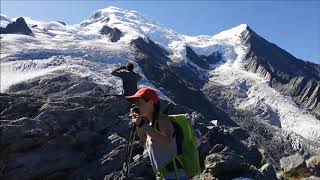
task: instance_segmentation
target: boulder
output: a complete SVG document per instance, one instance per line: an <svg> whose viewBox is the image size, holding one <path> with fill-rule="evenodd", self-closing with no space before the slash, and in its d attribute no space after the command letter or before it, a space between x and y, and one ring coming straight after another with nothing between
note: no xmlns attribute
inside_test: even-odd
<svg viewBox="0 0 320 180"><path fill-rule="evenodd" d="M260 179L263 180L277 180L277 177L276 172L272 165L268 163L264 164L259 170L261 172L261 176Z"/></svg>
<svg viewBox="0 0 320 180"><path fill-rule="evenodd" d="M222 153L216 153L210 154L206 157L205 162L206 172L211 172L212 176L224 179L225 178L229 178L234 177L232 178L239 177L254 177L256 173L256 172L252 170L251 165L247 164L244 158L236 154L232 153L220 152Z"/></svg>
<svg viewBox="0 0 320 180"><path fill-rule="evenodd" d="M320 155L316 155L318 156L314 156L308 159L306 162L307 167L311 172L313 174L316 176L320 177Z"/></svg>
<svg viewBox="0 0 320 180"><path fill-rule="evenodd" d="M284 172L284 177L289 178L299 178L306 177L310 176L310 173L306 166L306 164L303 157L298 153L285 157L280 159L280 165Z"/></svg>
<svg viewBox="0 0 320 180"><path fill-rule="evenodd" d="M295 170L306 166L304 159L299 153L297 153L290 156L285 157L280 159L280 164L281 168L285 171L284 172L296 171Z"/></svg>

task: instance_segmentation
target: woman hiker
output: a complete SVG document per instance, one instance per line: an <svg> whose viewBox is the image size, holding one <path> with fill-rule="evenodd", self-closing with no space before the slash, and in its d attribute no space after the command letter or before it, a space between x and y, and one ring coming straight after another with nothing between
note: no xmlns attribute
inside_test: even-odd
<svg viewBox="0 0 320 180"><path fill-rule="evenodd" d="M137 106L139 109L139 113L131 111L130 115L131 117L131 122L137 124L137 132L140 139L142 141L146 144L146 146L150 159L153 169L157 176L157 179L174 180L174 179L187 180L188 178L186 171L182 167L178 162L174 164L175 168L171 167L172 171L165 174L161 173L161 168L166 166L167 170L172 161L175 154L177 154L177 148L176 139L174 133L174 129L173 125L169 119L168 116L160 113L160 98L153 89L149 88L142 88L131 96L127 96L127 99Z"/></svg>

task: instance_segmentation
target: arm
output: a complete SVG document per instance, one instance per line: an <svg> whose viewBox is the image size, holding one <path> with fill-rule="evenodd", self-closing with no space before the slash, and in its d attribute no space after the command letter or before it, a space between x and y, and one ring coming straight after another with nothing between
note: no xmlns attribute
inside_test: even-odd
<svg viewBox="0 0 320 180"><path fill-rule="evenodd" d="M111 72L111 75L118 77L122 77L122 73L121 70L125 68L122 66L120 66L120 67L116 69Z"/></svg>

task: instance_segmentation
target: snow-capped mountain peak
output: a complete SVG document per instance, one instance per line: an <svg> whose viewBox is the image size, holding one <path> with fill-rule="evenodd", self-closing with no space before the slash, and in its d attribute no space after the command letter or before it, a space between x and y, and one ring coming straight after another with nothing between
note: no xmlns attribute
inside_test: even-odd
<svg viewBox="0 0 320 180"><path fill-rule="evenodd" d="M112 28L118 28L124 35L120 42L130 43L132 39L136 39L140 37L147 40L146 36L152 39L157 43L163 46L167 47L170 38L176 37L177 33L166 27L154 21L135 11L123 9L112 6L98 10L93 13L88 19L81 22L80 25L86 29L90 29L97 34L101 28L106 25Z"/></svg>
<svg viewBox="0 0 320 180"><path fill-rule="evenodd" d="M113 6L109 6L109 7L102 9L100 9L96 11L91 15L89 19L94 20L95 20L108 17L115 17L120 18L120 17L124 18L133 17L139 17L143 16L136 11L131 10L123 9Z"/></svg>
<svg viewBox="0 0 320 180"><path fill-rule="evenodd" d="M214 38L221 39L228 38L237 37L241 36L243 32L247 31L249 27L247 24L241 24L237 26L228 30L221 32L213 36Z"/></svg>

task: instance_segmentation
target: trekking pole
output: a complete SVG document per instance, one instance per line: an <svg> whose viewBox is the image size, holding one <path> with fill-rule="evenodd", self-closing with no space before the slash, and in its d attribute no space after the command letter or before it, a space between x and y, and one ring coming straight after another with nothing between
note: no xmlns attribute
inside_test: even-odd
<svg viewBox="0 0 320 180"><path fill-rule="evenodd" d="M121 180L122 180L128 176L129 174L128 170L130 161L129 156L132 151L131 148L132 138L133 134L135 138L135 125L132 124L130 128L129 138L128 140L126 152L126 158L127 158L125 162L123 163L123 167L121 175Z"/></svg>
<svg viewBox="0 0 320 180"><path fill-rule="evenodd" d="M103 97L116 96L125 96L122 94L106 94L101 97Z"/></svg>
<svg viewBox="0 0 320 180"><path fill-rule="evenodd" d="M134 125L133 130L133 137L131 141L131 146L128 160L127 169L127 176L129 176L130 168L130 163L132 155L133 147L134 143L133 145L135 138L136 133L135 130L136 126L134 124L133 127Z"/></svg>

